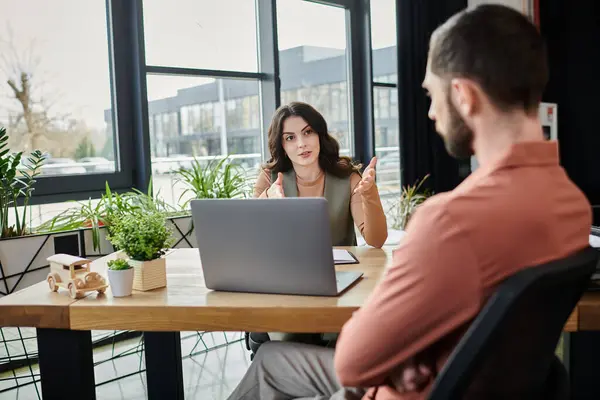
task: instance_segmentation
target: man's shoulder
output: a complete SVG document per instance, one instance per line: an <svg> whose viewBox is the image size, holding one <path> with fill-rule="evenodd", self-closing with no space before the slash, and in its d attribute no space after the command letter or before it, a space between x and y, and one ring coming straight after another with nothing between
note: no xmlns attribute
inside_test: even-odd
<svg viewBox="0 0 600 400"><path fill-rule="evenodd" d="M445 214L452 213L453 208L461 202L461 198L455 192L451 191L437 194L430 197L424 202L419 206L419 210L423 213L433 213L438 214L442 213Z"/></svg>
<svg viewBox="0 0 600 400"><path fill-rule="evenodd" d="M430 197L421 204L417 208L410 220L409 227L410 227L429 230L430 229L438 229L445 224L452 224L452 220L451 215L453 214L452 210L456 202L455 196L452 195L452 192L444 192Z"/></svg>

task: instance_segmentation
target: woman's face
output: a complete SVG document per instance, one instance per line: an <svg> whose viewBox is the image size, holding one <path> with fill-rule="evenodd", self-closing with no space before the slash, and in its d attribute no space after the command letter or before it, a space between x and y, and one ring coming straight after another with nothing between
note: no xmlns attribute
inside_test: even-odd
<svg viewBox="0 0 600 400"><path fill-rule="evenodd" d="M318 162L320 147L319 135L312 128L304 119L298 116L290 116L283 122L282 142L283 148L289 158L294 165L301 166L309 166Z"/></svg>

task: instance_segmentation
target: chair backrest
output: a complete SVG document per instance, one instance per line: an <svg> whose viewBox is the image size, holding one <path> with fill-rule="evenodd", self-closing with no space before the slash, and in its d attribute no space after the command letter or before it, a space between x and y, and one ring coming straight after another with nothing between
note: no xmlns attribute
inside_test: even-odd
<svg viewBox="0 0 600 400"><path fill-rule="evenodd" d="M574 255L539 266L525 269L508 278L502 282L464 334L437 377L429 396L430 400L453 399L533 399L540 398L545 386L557 343L566 321L588 285L591 275L595 271L600 252L589 247Z"/></svg>

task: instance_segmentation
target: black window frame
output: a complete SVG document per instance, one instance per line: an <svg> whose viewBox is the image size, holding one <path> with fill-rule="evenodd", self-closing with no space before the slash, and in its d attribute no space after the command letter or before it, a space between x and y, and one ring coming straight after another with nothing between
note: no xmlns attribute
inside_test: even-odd
<svg viewBox="0 0 600 400"><path fill-rule="evenodd" d="M256 12L258 55L258 72L235 71L146 65L145 58L143 12L143 0L106 0L108 43L110 58L111 88L114 140L119 170L113 173L50 177L39 177L31 204L41 204L100 197L108 182L112 191L121 192L135 188L144 192L148 190L152 174L146 74L159 75L197 76L232 79L249 79L258 81L260 101L261 150L263 160L269 158L266 130L274 111L281 103L278 44L277 39L277 0L255 0ZM367 163L375 154L375 126L373 105L374 87L382 85L398 87L394 84L382 84L373 80L370 9L370 0L303 0L346 9L346 18L348 61L349 106L352 111L350 119L354 156L357 161Z"/></svg>
<svg viewBox="0 0 600 400"><path fill-rule="evenodd" d="M80 200L90 198L98 198L105 192L106 182L115 193L129 190L133 187L141 187L139 179L140 162L138 152L136 152L135 139L130 133L136 131L138 122L135 117L135 93L139 88L137 81L133 79L136 59L136 25L130 24L133 3L116 0L106 0L107 38L107 49L109 53L109 66L111 98L112 131L115 153L116 171L109 173L56 176L49 177L39 176L30 203L32 205L62 202L70 200Z"/></svg>

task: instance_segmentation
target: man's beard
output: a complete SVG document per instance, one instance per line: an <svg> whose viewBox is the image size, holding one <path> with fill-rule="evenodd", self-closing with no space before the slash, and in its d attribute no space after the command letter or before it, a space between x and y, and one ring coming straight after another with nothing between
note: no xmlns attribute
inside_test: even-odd
<svg viewBox="0 0 600 400"><path fill-rule="evenodd" d="M473 146L473 132L467 125L462 118L451 101L449 93L447 99L448 119L446 127L446 133L443 137L446 149L451 156L457 159L468 159L474 154L472 144Z"/></svg>

